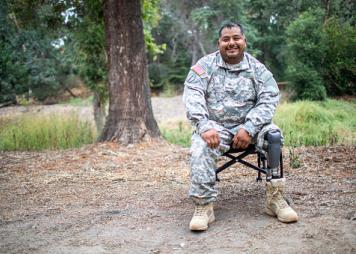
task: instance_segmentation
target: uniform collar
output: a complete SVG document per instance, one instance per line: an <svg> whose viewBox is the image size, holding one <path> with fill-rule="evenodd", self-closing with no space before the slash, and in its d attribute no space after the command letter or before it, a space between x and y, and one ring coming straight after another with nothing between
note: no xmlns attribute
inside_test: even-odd
<svg viewBox="0 0 356 254"><path fill-rule="evenodd" d="M224 61L219 51L217 51L217 65L220 67L227 69L231 71L239 71L246 70L250 68L248 60L245 52L244 51L244 56L241 62L237 64L229 64L225 62Z"/></svg>

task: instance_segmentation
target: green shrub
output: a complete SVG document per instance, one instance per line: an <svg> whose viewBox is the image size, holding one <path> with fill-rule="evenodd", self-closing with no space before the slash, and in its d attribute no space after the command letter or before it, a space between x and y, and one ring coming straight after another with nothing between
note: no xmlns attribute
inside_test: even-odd
<svg viewBox="0 0 356 254"><path fill-rule="evenodd" d="M356 93L355 79L356 73L356 49L355 45L356 31L356 27L346 23L340 23L337 18L334 17L327 20L324 25L324 29L325 35L322 42L326 47L326 52L322 64L322 74L328 94L332 96L339 95L355 95Z"/></svg>
<svg viewBox="0 0 356 254"><path fill-rule="evenodd" d="M295 92L296 99L322 100L326 98L326 93L330 96L341 95L354 95L356 90L355 84L356 64L356 48L354 39L356 35L356 28L347 22L335 17L325 17L325 11L318 8L314 8L304 12L288 26L286 34L287 36L287 45L286 49L288 60L287 76L291 83L291 87Z"/></svg>
<svg viewBox="0 0 356 254"><path fill-rule="evenodd" d="M60 115L54 115L49 117L29 115L12 119L0 119L0 151L36 150L36 151L47 149L65 149L75 147L79 147L85 144L94 142L96 137L95 128L87 122L81 122L79 118L74 114L68 117Z"/></svg>
<svg viewBox="0 0 356 254"><path fill-rule="evenodd" d="M295 93L292 99L311 100L326 100L326 90L323 84L322 78L318 72L312 68L300 63L292 67L288 68L288 72L289 78L291 82L291 88Z"/></svg>

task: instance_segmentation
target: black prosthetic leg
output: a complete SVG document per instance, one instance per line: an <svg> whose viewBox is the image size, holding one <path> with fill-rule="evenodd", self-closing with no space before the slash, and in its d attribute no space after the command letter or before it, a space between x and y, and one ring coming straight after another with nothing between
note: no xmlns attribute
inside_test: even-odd
<svg viewBox="0 0 356 254"><path fill-rule="evenodd" d="M267 133L268 149L268 155L267 162L268 160L267 175L267 181L269 181L273 178L274 179L283 178L283 168L281 148L281 135L279 131L271 131Z"/></svg>

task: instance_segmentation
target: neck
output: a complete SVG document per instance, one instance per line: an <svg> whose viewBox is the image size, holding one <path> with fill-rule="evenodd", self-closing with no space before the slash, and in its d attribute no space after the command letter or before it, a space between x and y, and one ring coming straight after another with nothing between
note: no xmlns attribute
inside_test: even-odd
<svg viewBox="0 0 356 254"><path fill-rule="evenodd" d="M237 64L241 62L243 60L244 54L243 54L237 58L232 58L222 59L228 64Z"/></svg>

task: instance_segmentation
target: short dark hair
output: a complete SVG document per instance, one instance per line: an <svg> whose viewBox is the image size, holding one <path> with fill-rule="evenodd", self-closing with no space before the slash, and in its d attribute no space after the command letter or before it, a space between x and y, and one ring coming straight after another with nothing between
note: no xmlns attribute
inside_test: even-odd
<svg viewBox="0 0 356 254"><path fill-rule="evenodd" d="M230 22L232 21L227 21L223 23L218 32L219 39L221 36L222 31L224 28L228 28L230 29L234 27L239 27L242 35L244 35L244 31L243 27L240 23Z"/></svg>

